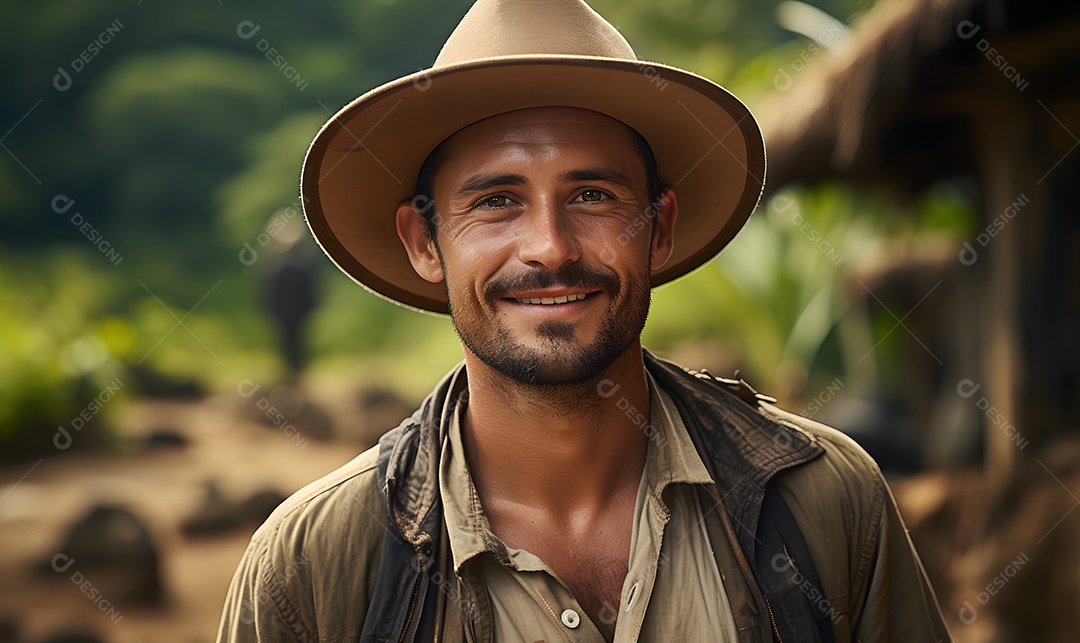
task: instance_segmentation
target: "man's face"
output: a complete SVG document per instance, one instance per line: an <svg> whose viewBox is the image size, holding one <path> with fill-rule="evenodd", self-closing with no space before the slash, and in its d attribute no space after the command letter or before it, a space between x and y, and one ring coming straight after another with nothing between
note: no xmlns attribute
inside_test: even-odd
<svg viewBox="0 0 1080 643"><path fill-rule="evenodd" d="M440 268L446 281L452 319L462 343L483 362L504 375L526 383L545 385L580 383L600 376L613 361L638 342L649 308L652 262L668 258L662 247L658 258L651 229L657 212L649 206L645 166L624 124L597 113L573 108L535 108L489 118L460 131L448 140L433 180Z"/></svg>

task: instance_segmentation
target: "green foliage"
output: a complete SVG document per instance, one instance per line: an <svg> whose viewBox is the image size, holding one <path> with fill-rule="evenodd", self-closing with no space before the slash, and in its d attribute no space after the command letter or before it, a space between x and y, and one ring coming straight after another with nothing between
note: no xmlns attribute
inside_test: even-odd
<svg viewBox="0 0 1080 643"><path fill-rule="evenodd" d="M97 391L122 373L121 363L113 356L130 351L133 333L129 323L106 312L115 296L114 285L77 250L60 248L50 254L49 261L38 266L6 256L0 264L0 342L0 440L11 436L24 427L67 423L78 411L85 400L84 389Z"/></svg>
<svg viewBox="0 0 1080 643"><path fill-rule="evenodd" d="M841 279L849 268L864 260L882 234L880 220L870 214L879 208L871 200L834 185L826 185L810 190L785 190L763 204L723 254L691 276L657 290L645 339L660 349L688 339L701 339L717 334L731 338L739 351L740 361L762 386L774 385L778 372L795 364L809 368L849 304Z"/></svg>
<svg viewBox="0 0 1080 643"><path fill-rule="evenodd" d="M226 390L243 378L274 379L283 371L261 296L267 264L242 264L237 254L297 199L299 169L307 144L332 111L382 82L428 66L470 2L466 0L299 3L246 1L202 6L64 0L44 6L12 5L0 31L5 91L0 100L7 153L0 153L0 238L8 251L0 260L0 440L33 423L64 423L92 393L136 364ZM721 336L765 386L793 369L842 368L834 335L851 299L843 286L845 273L876 250L879 239L925 229L958 236L972 229L970 197L952 186L937 186L918 202L915 221L897 217L887 202L833 186L785 192L764 205L721 257L688 278L658 290L644 340L659 349ZM753 3L728 0L594 0L593 6L622 30L641 57L680 66L727 84L751 107L773 89L776 72L807 52L807 43L776 26L776 1ZM320 369L362 363L362 377L407 388L429 383L461 356L449 320L406 311L367 293L316 256L323 297L310 322L311 346ZM51 202L60 193L76 201L76 210L125 258L111 266ZM74 76L69 90L57 91L52 80L115 20L124 28ZM859 0L831 0L820 5L845 21L868 3ZM264 54L272 46L304 80L302 89ZM259 28L250 39L237 33L244 20Z"/></svg>
<svg viewBox="0 0 1080 643"><path fill-rule="evenodd" d="M314 353L323 366L347 369L347 365L364 364L362 369L353 369L353 377L361 381L397 388L417 399L447 370L462 359L461 349L448 317L420 313L400 307L368 292L335 270L323 282L325 299L311 321L310 334Z"/></svg>
<svg viewBox="0 0 1080 643"><path fill-rule="evenodd" d="M326 113L310 111L289 117L267 132L257 136L246 146L248 165L218 188L216 200L219 212L219 224L224 227L223 234L232 242L238 244L249 241L258 234L275 211L293 204L298 208L298 159L302 159L311 138L325 120Z"/></svg>
<svg viewBox="0 0 1080 643"><path fill-rule="evenodd" d="M123 386L121 399L137 391L129 367L137 365L173 376L198 381L212 387L228 387L247 377L277 377L281 366L267 350L273 338L256 305L241 295L243 288L231 297L224 282L206 299L215 305L203 304L193 310L199 296L178 304L169 295L146 290L142 278L139 282L116 278L121 268L102 261L95 251L79 246L56 246L40 256L5 254L0 263L0 380L0 441L24 431L69 423L97 394L119 378ZM111 402L102 415L107 419L116 403Z"/></svg>
<svg viewBox="0 0 1080 643"><path fill-rule="evenodd" d="M282 85L265 73L267 65L231 54L198 49L181 49L158 55L145 56L118 65L88 97L87 117L99 143L99 156L113 169L110 173L117 198L112 222L113 226L181 230L188 228L192 213L206 213L200 217L206 226L212 224L211 213L205 209L206 197L224 177L240 168L246 138L271 125L273 97L282 93Z"/></svg>
<svg viewBox="0 0 1080 643"><path fill-rule="evenodd" d="M929 231L937 231L960 237L968 237L976 231L978 216L973 206L975 195L966 193L963 184L943 182L931 186L919 199L915 208L915 215L918 228Z"/></svg>

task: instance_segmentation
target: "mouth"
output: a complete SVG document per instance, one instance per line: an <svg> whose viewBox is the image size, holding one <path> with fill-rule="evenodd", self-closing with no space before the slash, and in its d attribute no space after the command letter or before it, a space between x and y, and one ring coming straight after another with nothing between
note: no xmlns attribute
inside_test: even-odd
<svg viewBox="0 0 1080 643"><path fill-rule="evenodd" d="M519 303L523 304L538 305L551 305L564 304L586 299L591 293L571 293L571 294L555 296L548 296L510 297Z"/></svg>

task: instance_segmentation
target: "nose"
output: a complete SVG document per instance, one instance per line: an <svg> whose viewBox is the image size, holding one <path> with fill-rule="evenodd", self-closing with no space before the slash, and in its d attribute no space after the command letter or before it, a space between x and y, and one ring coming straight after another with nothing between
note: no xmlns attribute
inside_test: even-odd
<svg viewBox="0 0 1080 643"><path fill-rule="evenodd" d="M581 256L581 249L572 224L564 210L555 203L545 202L530 208L520 219L522 226L517 237L519 259L524 263L535 266L542 266L553 272L568 262L578 261Z"/></svg>

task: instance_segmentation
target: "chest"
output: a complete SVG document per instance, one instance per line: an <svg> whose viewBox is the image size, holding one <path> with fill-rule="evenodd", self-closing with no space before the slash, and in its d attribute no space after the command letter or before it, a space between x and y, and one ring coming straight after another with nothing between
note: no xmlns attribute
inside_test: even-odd
<svg viewBox="0 0 1080 643"><path fill-rule="evenodd" d="M493 531L510 547L526 550L540 558L564 584L607 640L612 639L618 614L623 584L627 575L633 526L633 504L620 511L610 513L587 523L555 523L538 520L503 520L493 524Z"/></svg>
<svg viewBox="0 0 1080 643"><path fill-rule="evenodd" d="M546 548L532 549L552 570L567 587L601 630L608 624L613 631L623 585L628 571L628 561L630 554L630 530L620 534L616 538L614 533L609 533L590 542L570 546L553 544Z"/></svg>

